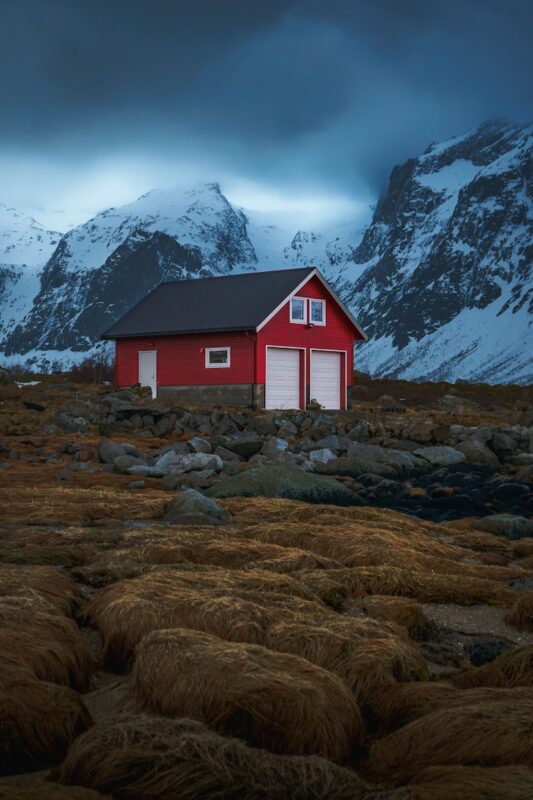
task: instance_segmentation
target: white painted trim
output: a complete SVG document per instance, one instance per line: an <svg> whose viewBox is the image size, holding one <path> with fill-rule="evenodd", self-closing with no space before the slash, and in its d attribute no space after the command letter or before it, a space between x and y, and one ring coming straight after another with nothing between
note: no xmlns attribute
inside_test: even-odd
<svg viewBox="0 0 533 800"><path fill-rule="evenodd" d="M308 314L309 320L309 324L315 326L326 326L326 307L327 303L325 298L308 298L309 310ZM312 304L313 302L322 304L323 313L322 316L322 321L318 322L312 319Z"/></svg>
<svg viewBox="0 0 533 800"><path fill-rule="evenodd" d="M213 347L205 348L205 368L229 368L231 365L231 347L227 346L220 346L218 347ZM215 364L209 363L209 356L212 351L220 351L225 349L227 352L227 363L219 363Z"/></svg>
<svg viewBox="0 0 533 800"><path fill-rule="evenodd" d="M367 335L344 304L330 285L321 274L317 268L314 268L310 274L268 315L256 328L257 333L272 319L285 304L290 299L305 286L307 282L316 276L336 301L366 341L368 339Z"/></svg>
<svg viewBox="0 0 533 800"><path fill-rule="evenodd" d="M346 397L344 397L344 407L339 410L347 410L347 399L348 377L348 364L347 355L348 351L344 350L328 348L320 348L310 348L310 400L314 399L311 395L312 369L312 360L313 352L334 352L344 354L345 358L345 391ZM342 390L342 387L339 388Z"/></svg>
<svg viewBox="0 0 533 800"><path fill-rule="evenodd" d="M285 304L288 300L292 298L314 275L318 274L318 270L315 267L312 272L296 286L294 290L286 297L284 299L257 327L255 331L259 332L278 312Z"/></svg>
<svg viewBox="0 0 533 800"><path fill-rule="evenodd" d="M307 375L306 368L307 364L306 351L306 347L277 345L265 345L265 409L267 404L267 389L268 375L267 371L268 361L268 349L289 349L303 351L304 354L303 361L304 366L303 371L303 386L304 408L305 410L306 400L306 381ZM302 393L301 379L300 382L300 396ZM302 410L301 405L301 399L299 409Z"/></svg>
<svg viewBox="0 0 533 800"><path fill-rule="evenodd" d="M292 296L288 304L289 308L289 314L290 322L294 324L301 324L306 325L308 316L308 305L307 298ZM292 313L292 304L294 300L301 300L303 303L303 309L304 313L302 320L293 318Z"/></svg>

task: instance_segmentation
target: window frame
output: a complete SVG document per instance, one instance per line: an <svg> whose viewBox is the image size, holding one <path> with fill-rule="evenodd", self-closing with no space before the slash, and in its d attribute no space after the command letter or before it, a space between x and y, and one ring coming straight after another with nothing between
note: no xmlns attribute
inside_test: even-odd
<svg viewBox="0 0 533 800"><path fill-rule="evenodd" d="M298 296L294 296L290 298L289 308L290 310L290 322L297 324L307 324L307 298L302 297ZM297 319L293 317L293 301L296 300L301 301L303 305L303 319Z"/></svg>
<svg viewBox="0 0 533 800"><path fill-rule="evenodd" d="M321 298L309 298L309 322L311 325L324 326L326 325L326 300ZM313 320L312 315L312 303L320 303L322 308L322 321Z"/></svg>
<svg viewBox="0 0 533 800"><path fill-rule="evenodd" d="M220 346L216 347L205 347L205 368L227 368L231 367L231 346ZM221 351L227 351L227 363L210 363L210 356L211 352L218 352Z"/></svg>

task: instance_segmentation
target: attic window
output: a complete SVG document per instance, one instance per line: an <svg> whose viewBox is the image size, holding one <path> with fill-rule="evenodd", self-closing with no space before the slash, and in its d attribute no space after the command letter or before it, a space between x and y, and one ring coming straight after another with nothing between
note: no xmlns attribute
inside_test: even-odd
<svg viewBox="0 0 533 800"><path fill-rule="evenodd" d="M295 297L291 299L290 308L290 321L293 322L306 324L306 302L304 298Z"/></svg>
<svg viewBox="0 0 533 800"><path fill-rule="evenodd" d="M218 348L205 348L205 364L206 368L221 368L230 367L231 361L231 351L229 347L222 347Z"/></svg>
<svg viewBox="0 0 533 800"><path fill-rule="evenodd" d="M325 301L312 299L310 302L310 322L316 325L325 325Z"/></svg>

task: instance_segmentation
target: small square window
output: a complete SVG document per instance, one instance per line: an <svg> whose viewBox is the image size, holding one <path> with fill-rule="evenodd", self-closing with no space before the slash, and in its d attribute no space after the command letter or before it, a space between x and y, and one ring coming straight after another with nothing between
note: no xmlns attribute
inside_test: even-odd
<svg viewBox="0 0 533 800"><path fill-rule="evenodd" d="M291 317L290 315L291 322L304 323L306 322L306 303L305 299L296 297L291 299L291 304L290 309Z"/></svg>
<svg viewBox="0 0 533 800"><path fill-rule="evenodd" d="M314 324L321 325L325 325L325 300L310 300L310 321Z"/></svg>
<svg viewBox="0 0 533 800"><path fill-rule="evenodd" d="M230 347L221 347L219 348L206 348L205 353L205 364L206 368L220 368L229 367L231 362L230 357Z"/></svg>

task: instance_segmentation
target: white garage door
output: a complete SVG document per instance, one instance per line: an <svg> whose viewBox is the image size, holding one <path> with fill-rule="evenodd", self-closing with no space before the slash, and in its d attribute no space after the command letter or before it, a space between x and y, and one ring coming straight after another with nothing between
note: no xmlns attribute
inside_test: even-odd
<svg viewBox="0 0 533 800"><path fill-rule="evenodd" d="M300 351L296 349L274 348L267 348L266 363L266 409L287 409L300 408Z"/></svg>
<svg viewBox="0 0 533 800"><path fill-rule="evenodd" d="M339 409L341 406L341 353L313 350L311 354L311 365L310 398L318 401L320 405L327 409Z"/></svg>

